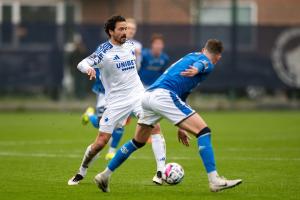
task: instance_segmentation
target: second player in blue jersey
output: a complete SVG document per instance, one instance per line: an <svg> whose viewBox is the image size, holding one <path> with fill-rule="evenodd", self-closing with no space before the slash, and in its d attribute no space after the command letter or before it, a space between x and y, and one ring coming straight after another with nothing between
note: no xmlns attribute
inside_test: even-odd
<svg viewBox="0 0 300 200"><path fill-rule="evenodd" d="M173 92L179 96L184 102L191 91L194 88L201 82L206 79L206 78L214 68L214 66L208 58L204 54L197 52L191 53L185 56L175 63L167 70L165 72L159 79L155 81L156 82L147 89L152 90L156 88L161 88L169 90ZM198 70L198 74L194 76L182 76L182 72L186 70Z"/></svg>
<svg viewBox="0 0 300 200"><path fill-rule="evenodd" d="M142 52L142 58L141 67L139 71L139 75L141 79L141 80L146 88L152 84L157 78L161 76L167 67L169 63L169 58L167 54L163 51L164 47L164 41L162 35L158 34L154 34L152 37L151 42L151 48L149 49L144 49Z"/></svg>

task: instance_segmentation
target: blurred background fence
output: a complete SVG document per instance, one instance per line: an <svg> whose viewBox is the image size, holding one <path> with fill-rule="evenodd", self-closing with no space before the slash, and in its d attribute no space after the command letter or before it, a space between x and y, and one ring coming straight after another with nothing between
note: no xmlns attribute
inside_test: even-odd
<svg viewBox="0 0 300 200"><path fill-rule="evenodd" d="M120 13L137 19L138 29L136 37L145 47L149 47L150 40L152 33L162 33L165 38L165 50L173 62L189 52L200 50L208 38L218 38L224 42L225 50L221 61L214 72L200 88L202 93L220 93L235 96L244 96L255 98L265 94L273 96L280 94L288 97L299 98L300 76L300 13L300 3L294 0L290 0L294 7L283 7L284 3L278 0L276 2L257 0L220 0L206 1L188 0L139 1L133 0L121 1L97 1L93 0L77 1L48 0L43 3L31 0L10 1L0 0L0 96L10 96L43 94L57 100L76 86L70 86L74 79L74 68L76 72L76 65L70 61L70 54L73 50L77 37L81 38L85 47L87 56L101 43L108 39L103 30L103 24L106 18L114 13ZM80 89L85 93L90 90L90 83L82 83Z"/></svg>

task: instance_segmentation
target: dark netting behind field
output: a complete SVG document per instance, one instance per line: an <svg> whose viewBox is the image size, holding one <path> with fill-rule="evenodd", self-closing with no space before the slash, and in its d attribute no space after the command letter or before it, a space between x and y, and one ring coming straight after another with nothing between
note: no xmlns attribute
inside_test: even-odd
<svg viewBox="0 0 300 200"><path fill-rule="evenodd" d="M265 88L269 90L286 89L293 88L299 86L300 66L300 33L299 29L295 27L261 26L240 26L233 28L230 26L207 26L185 25L154 25L146 24L139 25L136 39L142 42L144 47L149 47L150 39L152 33L160 33L164 35L166 46L165 50L169 55L172 63L187 53L200 50L208 38L218 38L224 42L225 50L223 57L213 73L201 87L202 91L215 92L223 92L233 89L242 90L250 86ZM97 25L74 25L59 26L48 24L40 24L26 23L16 27L9 24L2 24L0 35L0 90L4 91L16 89L26 91L38 88L43 89L47 88L54 89L61 87L63 78L64 58L64 47L67 42L71 41L73 32L80 33L89 51L92 52L99 44L107 39L101 24Z"/></svg>

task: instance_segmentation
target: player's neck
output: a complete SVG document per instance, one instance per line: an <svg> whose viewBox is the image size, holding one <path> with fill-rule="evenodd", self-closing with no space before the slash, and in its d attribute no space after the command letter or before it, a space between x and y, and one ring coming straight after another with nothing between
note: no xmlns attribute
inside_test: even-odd
<svg viewBox="0 0 300 200"><path fill-rule="evenodd" d="M110 43L117 46L121 46L122 44L111 38L110 41Z"/></svg>
<svg viewBox="0 0 300 200"><path fill-rule="evenodd" d="M205 52L205 51L201 53L206 56L212 64L212 55Z"/></svg>

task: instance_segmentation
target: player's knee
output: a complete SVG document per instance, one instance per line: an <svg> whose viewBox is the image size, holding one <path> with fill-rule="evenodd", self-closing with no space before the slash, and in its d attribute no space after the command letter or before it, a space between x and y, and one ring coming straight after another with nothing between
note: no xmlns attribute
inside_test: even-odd
<svg viewBox="0 0 300 200"><path fill-rule="evenodd" d="M201 136L202 135L209 133L211 133L211 129L208 127L206 127L202 129L196 136L197 138Z"/></svg>
<svg viewBox="0 0 300 200"><path fill-rule="evenodd" d="M133 144L138 148L142 148L146 143L143 143L139 142L134 139L132 139Z"/></svg>
<svg viewBox="0 0 300 200"><path fill-rule="evenodd" d="M95 142L95 145L96 147L101 149L102 148L107 144L110 138L110 136L102 134L100 134Z"/></svg>
<svg viewBox="0 0 300 200"><path fill-rule="evenodd" d="M154 127L151 132L151 134L157 134L161 133L161 130L159 124L155 124L157 125L154 125Z"/></svg>

